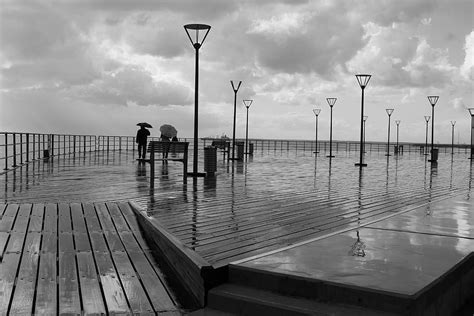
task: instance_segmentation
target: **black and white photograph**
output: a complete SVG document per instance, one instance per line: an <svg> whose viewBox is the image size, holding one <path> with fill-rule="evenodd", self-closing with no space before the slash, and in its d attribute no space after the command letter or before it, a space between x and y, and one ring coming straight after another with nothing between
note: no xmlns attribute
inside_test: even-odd
<svg viewBox="0 0 474 316"><path fill-rule="evenodd" d="M341 315L474 316L474 2L467 0L0 0L0 315L165 315L169 316L292 315Z"/></svg>

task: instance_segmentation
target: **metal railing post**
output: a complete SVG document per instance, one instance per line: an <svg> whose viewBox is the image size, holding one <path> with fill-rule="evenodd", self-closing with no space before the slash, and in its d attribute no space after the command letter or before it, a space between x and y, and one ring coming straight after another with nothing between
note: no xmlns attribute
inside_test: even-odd
<svg viewBox="0 0 474 316"><path fill-rule="evenodd" d="M24 162L29 162L29 133L27 133L26 136L26 161Z"/></svg>
<svg viewBox="0 0 474 316"><path fill-rule="evenodd" d="M8 170L9 169L8 166L8 133L6 133L4 134L5 144L5 165L4 170Z"/></svg>
<svg viewBox="0 0 474 316"><path fill-rule="evenodd" d="M15 133L11 134L13 135L13 163L12 167L17 167L16 160L16 135Z"/></svg>

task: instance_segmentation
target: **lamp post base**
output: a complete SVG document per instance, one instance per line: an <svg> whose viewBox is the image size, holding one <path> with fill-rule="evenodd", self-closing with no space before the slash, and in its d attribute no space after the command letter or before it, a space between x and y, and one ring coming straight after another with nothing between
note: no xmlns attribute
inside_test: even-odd
<svg viewBox="0 0 474 316"><path fill-rule="evenodd" d="M385 156L391 156L391 154L385 154Z"/></svg>
<svg viewBox="0 0 474 316"><path fill-rule="evenodd" d="M334 158L336 156L332 155L328 155L327 158Z"/></svg>
<svg viewBox="0 0 474 316"><path fill-rule="evenodd" d="M367 167L367 164L364 163L360 164L362 163L355 163L355 166L363 167Z"/></svg>
<svg viewBox="0 0 474 316"><path fill-rule="evenodd" d="M315 151L312 153L319 153L319 151Z"/></svg>
<svg viewBox="0 0 474 316"><path fill-rule="evenodd" d="M206 175L206 173L202 172L196 172L198 173L191 172L187 172L187 176L190 177L196 178L197 177L205 177Z"/></svg>

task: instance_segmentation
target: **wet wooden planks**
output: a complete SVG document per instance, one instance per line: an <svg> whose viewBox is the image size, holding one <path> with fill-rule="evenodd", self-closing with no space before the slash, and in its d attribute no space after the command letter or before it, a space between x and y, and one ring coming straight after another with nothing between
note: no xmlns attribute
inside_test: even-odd
<svg viewBox="0 0 474 316"><path fill-rule="evenodd" d="M0 204L0 247L2 255L0 263L0 314L132 314L152 314L165 313L169 315L180 315L179 307L167 287L150 250L144 241L132 211L127 203L48 203L44 204Z"/></svg>

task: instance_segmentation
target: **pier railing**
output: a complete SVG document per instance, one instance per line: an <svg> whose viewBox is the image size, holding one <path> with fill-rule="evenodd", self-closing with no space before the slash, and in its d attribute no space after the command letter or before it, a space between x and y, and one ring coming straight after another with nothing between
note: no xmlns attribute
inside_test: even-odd
<svg viewBox="0 0 474 316"><path fill-rule="evenodd" d="M9 132L0 132L0 169L8 170L32 161L55 156L75 154L98 151L108 152L123 151L136 151L135 136L111 136L51 134ZM287 152L305 153L312 154L316 149L316 141L306 140L249 139L249 143L253 144L254 153ZM360 152L359 142L351 141L333 141L332 152ZM399 143L403 148L403 153L420 153L429 152L429 148L424 148L425 143ZM387 152L387 144L381 142L365 142L365 152ZM470 145L457 143L454 147L454 153L469 153ZM450 153L452 149L451 144L436 144L436 148L442 153ZM329 152L329 141L318 141L318 152ZM199 140L200 149L212 144L213 138L203 138ZM191 142L189 150L193 150L193 138L182 138L179 140ZM391 142L389 150L393 153L395 144ZM159 137L149 137L149 140L159 140ZM236 139L241 143L245 139Z"/></svg>
<svg viewBox="0 0 474 316"><path fill-rule="evenodd" d="M51 156L54 156L96 151L96 141L97 137L94 135L77 135L55 134L26 133L6 132L0 132L0 165L5 170L39 159L47 158Z"/></svg>

